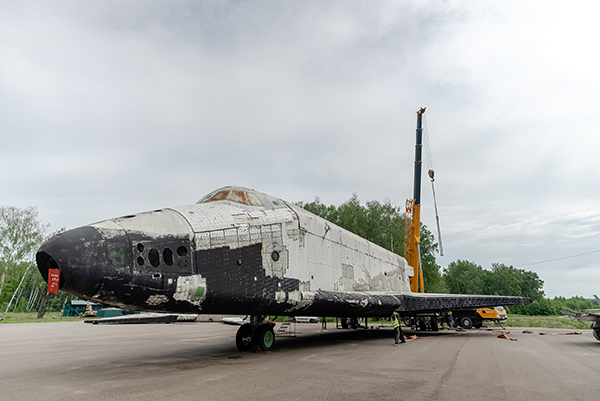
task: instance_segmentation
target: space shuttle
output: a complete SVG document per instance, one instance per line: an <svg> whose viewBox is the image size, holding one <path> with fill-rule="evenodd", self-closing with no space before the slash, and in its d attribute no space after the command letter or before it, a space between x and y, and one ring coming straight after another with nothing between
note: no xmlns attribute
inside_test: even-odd
<svg viewBox="0 0 600 401"><path fill-rule="evenodd" d="M247 350L257 345L263 350L271 350L274 343L273 326L265 320L269 316L322 316L355 319L362 317L389 317L393 312L412 313L510 305L530 302L529 298L500 296L437 294L411 292L409 281L414 272L404 258L331 223L287 201L244 187L229 186L213 191L194 204L168 208L110 219L66 231L51 238L41 246L36 255L37 267L47 282L50 271L58 277L58 288L85 300L109 306L132 310L176 313L249 315L249 322L241 326L236 335L237 349Z"/></svg>

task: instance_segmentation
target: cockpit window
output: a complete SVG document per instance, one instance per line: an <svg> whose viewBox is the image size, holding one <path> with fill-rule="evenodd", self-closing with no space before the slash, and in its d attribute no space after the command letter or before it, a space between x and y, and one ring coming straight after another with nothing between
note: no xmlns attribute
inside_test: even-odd
<svg viewBox="0 0 600 401"><path fill-rule="evenodd" d="M211 202L216 201L225 200L229 200L237 203L250 205L253 206L264 206L263 202L259 198L255 193L232 189L230 190L221 190L206 199L201 200L199 203Z"/></svg>
<svg viewBox="0 0 600 401"><path fill-rule="evenodd" d="M234 190L230 190L227 199L238 203L247 204L245 192L244 191Z"/></svg>
<svg viewBox="0 0 600 401"><path fill-rule="evenodd" d="M250 193L247 193L248 197L247 199L249 204L253 206L263 206L263 204L255 193L249 192Z"/></svg>

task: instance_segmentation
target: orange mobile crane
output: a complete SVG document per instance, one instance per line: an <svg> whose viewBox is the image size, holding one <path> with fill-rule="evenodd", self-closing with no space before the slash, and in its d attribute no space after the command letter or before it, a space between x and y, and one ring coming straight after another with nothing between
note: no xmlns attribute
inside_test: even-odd
<svg viewBox="0 0 600 401"><path fill-rule="evenodd" d="M422 107L417 113L416 143L415 150L414 187L413 199L407 199L406 203L405 218L405 249L404 256L408 263L414 270L414 275L410 279L410 288L412 292L424 292L423 273L420 262L420 205L421 182L422 158L422 117L425 112L426 108Z"/></svg>

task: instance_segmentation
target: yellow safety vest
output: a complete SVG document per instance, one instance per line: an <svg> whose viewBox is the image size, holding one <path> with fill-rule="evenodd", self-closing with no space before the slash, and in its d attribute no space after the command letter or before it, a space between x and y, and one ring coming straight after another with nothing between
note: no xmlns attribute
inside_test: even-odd
<svg viewBox="0 0 600 401"><path fill-rule="evenodd" d="M392 324L393 328L396 328L400 326L398 319L396 316L393 316L392 319Z"/></svg>

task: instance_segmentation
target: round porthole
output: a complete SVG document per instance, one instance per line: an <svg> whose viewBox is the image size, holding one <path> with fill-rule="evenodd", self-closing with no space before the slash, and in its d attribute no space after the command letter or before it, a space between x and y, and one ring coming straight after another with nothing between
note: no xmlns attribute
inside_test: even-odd
<svg viewBox="0 0 600 401"><path fill-rule="evenodd" d="M177 250L177 254L181 257L186 256L188 251L187 252L187 248L184 246L179 246Z"/></svg>
<svg viewBox="0 0 600 401"><path fill-rule="evenodd" d="M273 261L277 262L279 260L280 256L278 251L273 251L271 255Z"/></svg>
<svg viewBox="0 0 600 401"><path fill-rule="evenodd" d="M138 243L136 249L137 247L138 252L142 253L144 250L144 245L142 243Z"/></svg>
<svg viewBox="0 0 600 401"><path fill-rule="evenodd" d="M144 258L140 256L140 257L137 258L137 262L139 266L143 266L144 264Z"/></svg>

